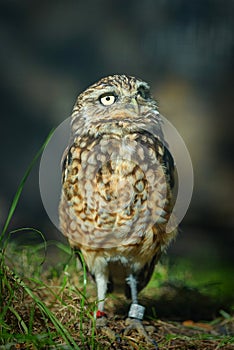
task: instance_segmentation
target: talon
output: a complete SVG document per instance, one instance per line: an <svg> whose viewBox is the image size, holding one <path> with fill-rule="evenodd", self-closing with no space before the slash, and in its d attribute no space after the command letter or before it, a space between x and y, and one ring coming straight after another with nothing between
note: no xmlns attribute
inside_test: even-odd
<svg viewBox="0 0 234 350"><path fill-rule="evenodd" d="M129 335L129 334L132 330L136 330L145 340L148 344L154 345L155 350L158 350L158 345L156 341L152 339L146 331L146 330L141 321L138 319L127 318L125 322L127 327L124 331L124 335Z"/></svg>
<svg viewBox="0 0 234 350"><path fill-rule="evenodd" d="M96 324L96 328L98 333L100 333L100 332L104 335L108 337L111 341L115 341L120 342L120 338L118 334L117 334L108 326L107 325L107 318L102 316L98 318L97 317Z"/></svg>
<svg viewBox="0 0 234 350"><path fill-rule="evenodd" d="M98 328L102 328L106 326L107 322L107 318L105 317L100 317L96 319L96 327Z"/></svg>
<svg viewBox="0 0 234 350"><path fill-rule="evenodd" d="M105 325L105 326L100 327L99 329L103 335L107 336L111 341L119 341L119 337L112 329Z"/></svg>

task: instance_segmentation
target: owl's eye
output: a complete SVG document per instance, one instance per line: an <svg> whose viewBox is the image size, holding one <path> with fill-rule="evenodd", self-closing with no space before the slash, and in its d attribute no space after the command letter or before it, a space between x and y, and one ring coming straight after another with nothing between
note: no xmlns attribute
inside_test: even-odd
<svg viewBox="0 0 234 350"><path fill-rule="evenodd" d="M99 99L100 102L105 106L109 106L113 104L116 100L116 96L114 94L110 93L106 93L106 94L101 95Z"/></svg>
<svg viewBox="0 0 234 350"><path fill-rule="evenodd" d="M146 99L146 100L150 98L150 93L149 89L144 86L141 86L138 88L137 95L144 99Z"/></svg>

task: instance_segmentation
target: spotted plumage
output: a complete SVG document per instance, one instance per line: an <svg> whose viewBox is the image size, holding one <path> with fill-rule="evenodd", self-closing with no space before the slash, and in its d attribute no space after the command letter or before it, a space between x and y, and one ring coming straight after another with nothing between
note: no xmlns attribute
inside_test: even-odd
<svg viewBox="0 0 234 350"><path fill-rule="evenodd" d="M163 136L161 121L156 102L151 96L148 84L139 79L123 75L114 75L101 79L79 95L71 117L71 137L63 158L63 174L61 200L59 209L61 230L68 239L72 247L81 250L89 270L96 280L97 286L99 314L104 311L104 302L108 285L110 290L123 291L129 298L134 289L133 285L136 281L137 293L146 286L152 274L155 265L164 249L175 235L176 231L166 234L166 226L173 208L173 201L172 190L174 183L174 165Z"/></svg>

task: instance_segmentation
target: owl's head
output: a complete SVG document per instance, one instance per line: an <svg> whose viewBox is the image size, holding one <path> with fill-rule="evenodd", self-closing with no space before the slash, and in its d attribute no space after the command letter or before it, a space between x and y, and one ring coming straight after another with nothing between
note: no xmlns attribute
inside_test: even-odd
<svg viewBox="0 0 234 350"><path fill-rule="evenodd" d="M73 117L80 118L88 120L92 118L93 122L100 120L106 120L115 118L115 116L119 117L128 115L135 119L142 117L151 110L157 110L156 101L151 96L149 85L145 82L132 76L122 75L114 75L105 77L92 85L79 95L73 110Z"/></svg>

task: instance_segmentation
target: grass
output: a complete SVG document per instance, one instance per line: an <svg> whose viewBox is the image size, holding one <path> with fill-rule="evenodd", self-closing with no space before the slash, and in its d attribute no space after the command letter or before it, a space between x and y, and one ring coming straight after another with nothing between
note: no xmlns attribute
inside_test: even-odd
<svg viewBox="0 0 234 350"><path fill-rule="evenodd" d="M8 214L1 237L0 268L0 349L121 349L150 349L138 335L133 333L128 336L122 337L121 343L111 339L95 329L95 320L93 316L96 308L95 287L93 283L89 282L84 263L77 269L75 256L67 245L57 242L45 242L42 232L33 228L21 228L8 233L8 227L15 210L26 180L32 168L50 138L48 138L28 168L17 190ZM232 313L230 295L220 298L216 292L213 284L207 287L207 276L203 275L201 279L194 268L185 261L181 261L176 265L171 266L168 262L158 266L150 283L140 296L140 302L147 307L145 325L151 334L157 341L161 350L170 349L203 349L234 349L234 320ZM130 303L122 297L110 295L107 300L106 305L109 317L107 325L120 335L125 326L124 321ZM30 242L21 238L28 237ZM227 277L232 278L231 272Z"/></svg>
<svg viewBox="0 0 234 350"><path fill-rule="evenodd" d="M124 349L146 349L144 342L135 334L125 337L120 344L114 341L96 331L93 315L96 305L94 284L87 281L88 277L84 268L77 270L76 259L68 247L60 243L49 241L46 249L51 251L57 257L51 266L43 266L47 263L44 257L44 244L23 246L22 248L10 242L6 248L1 272L2 276L1 287L0 349L105 349L109 348ZM141 302L147 306L145 325L150 327L161 349L230 349L234 346L233 327L234 319L228 311L221 309L221 305L214 304L213 309L219 316L207 321L194 321L181 317L180 321L172 321L179 313L175 310L171 317L167 316L166 305L169 299L174 303L174 293L181 309L180 301L177 297L181 293L185 310L185 300L191 304L194 298L199 296L199 304L203 304L202 297L206 299L206 305L209 309L212 298L202 294L197 289L181 284L167 281L172 279L170 267L159 266L159 270L154 273L153 281L160 276L160 282L156 289L149 285L141 296ZM117 334L125 327L124 322L129 303L124 298L111 296L107 299L107 306L109 317L109 325ZM158 318L158 312L162 312Z"/></svg>

